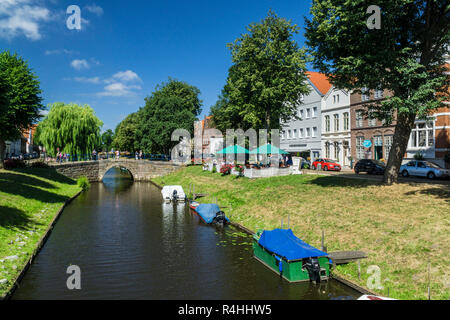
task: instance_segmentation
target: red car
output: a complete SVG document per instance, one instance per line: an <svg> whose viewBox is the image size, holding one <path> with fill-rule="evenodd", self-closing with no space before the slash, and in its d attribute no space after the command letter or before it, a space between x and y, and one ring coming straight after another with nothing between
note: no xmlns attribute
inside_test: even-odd
<svg viewBox="0 0 450 320"><path fill-rule="evenodd" d="M319 163L321 166L322 170L327 171L341 171L341 166L335 161L330 159L320 158L314 161L312 165L312 169L315 170L319 167Z"/></svg>

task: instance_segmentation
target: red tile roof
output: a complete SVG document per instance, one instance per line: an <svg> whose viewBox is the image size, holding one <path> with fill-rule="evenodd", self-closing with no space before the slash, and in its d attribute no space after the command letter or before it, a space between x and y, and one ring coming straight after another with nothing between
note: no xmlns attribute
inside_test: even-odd
<svg viewBox="0 0 450 320"><path fill-rule="evenodd" d="M324 95L327 93L332 86L331 82L328 79L325 74L317 72L307 71L309 72L306 72L310 80L319 91Z"/></svg>

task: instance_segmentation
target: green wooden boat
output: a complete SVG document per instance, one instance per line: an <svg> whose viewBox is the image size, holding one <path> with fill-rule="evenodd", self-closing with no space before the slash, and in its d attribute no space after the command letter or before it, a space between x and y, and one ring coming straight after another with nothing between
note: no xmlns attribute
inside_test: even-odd
<svg viewBox="0 0 450 320"><path fill-rule="evenodd" d="M313 281L317 283L328 280L330 273L331 260L328 258L328 254L313 247L296 237L290 229L276 229L271 231L259 230L253 237L253 241L254 257L266 266L290 282Z"/></svg>

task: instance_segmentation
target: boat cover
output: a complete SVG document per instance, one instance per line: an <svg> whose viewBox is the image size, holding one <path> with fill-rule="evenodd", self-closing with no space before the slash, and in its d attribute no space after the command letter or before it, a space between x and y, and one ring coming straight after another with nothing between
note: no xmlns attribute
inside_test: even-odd
<svg viewBox="0 0 450 320"><path fill-rule="evenodd" d="M206 223L210 224L216 216L217 213L221 211L218 205L216 204L199 204L195 210L205 221ZM226 220L229 221L229 220L226 216Z"/></svg>
<svg viewBox="0 0 450 320"><path fill-rule="evenodd" d="M313 247L295 236L291 229L276 229L271 231L264 231L260 237L258 243L269 251L284 258L289 261L294 260L299 260L305 258L329 256L327 253Z"/></svg>

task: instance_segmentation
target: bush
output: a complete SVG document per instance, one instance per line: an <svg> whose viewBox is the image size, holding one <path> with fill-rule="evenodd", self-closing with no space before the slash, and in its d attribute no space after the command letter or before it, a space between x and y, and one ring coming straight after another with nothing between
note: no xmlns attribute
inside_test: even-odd
<svg viewBox="0 0 450 320"><path fill-rule="evenodd" d="M90 183L87 177L86 176L82 176L77 179L77 184L83 191L87 191L90 187Z"/></svg>
<svg viewBox="0 0 450 320"><path fill-rule="evenodd" d="M417 152L414 156L414 159L418 161L422 161L424 160L424 156L421 152Z"/></svg>
<svg viewBox="0 0 450 320"><path fill-rule="evenodd" d="M4 168L9 170L12 169L21 168L25 167L25 164L23 160L15 159L9 159L4 162Z"/></svg>
<svg viewBox="0 0 450 320"><path fill-rule="evenodd" d="M221 167L220 172L223 175L227 175L231 174L231 171L233 167L233 165L227 164L226 164Z"/></svg>

